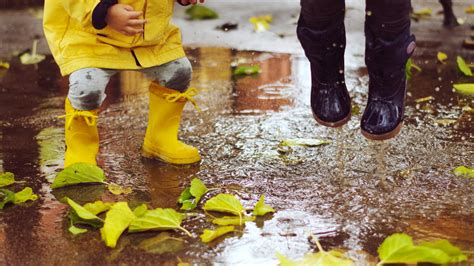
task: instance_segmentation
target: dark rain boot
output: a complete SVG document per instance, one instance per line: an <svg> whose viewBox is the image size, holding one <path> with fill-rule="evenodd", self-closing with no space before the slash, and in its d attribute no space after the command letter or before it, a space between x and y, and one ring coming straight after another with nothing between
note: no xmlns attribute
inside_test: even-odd
<svg viewBox="0 0 474 266"><path fill-rule="evenodd" d="M459 26L459 24L453 10L452 5L452 0L439 0L439 1L443 7L444 18L443 25L448 28L452 28L458 26Z"/></svg>
<svg viewBox="0 0 474 266"><path fill-rule="evenodd" d="M366 55L365 59L369 75L369 93L368 102L361 121L361 127L362 133L366 138L376 140L383 140L391 138L397 135L401 129L404 112L404 103L406 92L406 79L405 68L407 61L412 54L415 48L415 37L410 34L409 26L398 35L396 39L389 41L376 37L366 25Z"/></svg>
<svg viewBox="0 0 474 266"><path fill-rule="evenodd" d="M311 65L312 84L311 95L311 106L313 115L317 122L325 126L332 127L338 127L343 125L350 119L351 113L351 108L350 97L345 84L344 75L344 54L346 42L345 33L345 28L343 22L335 24L323 30L315 30L305 24L304 20L300 17L297 29L297 34L307 57Z"/></svg>

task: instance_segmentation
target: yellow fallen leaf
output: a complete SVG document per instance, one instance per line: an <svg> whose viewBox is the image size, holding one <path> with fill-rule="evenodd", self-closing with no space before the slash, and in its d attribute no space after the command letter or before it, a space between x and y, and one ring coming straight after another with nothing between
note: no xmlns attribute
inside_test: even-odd
<svg viewBox="0 0 474 266"><path fill-rule="evenodd" d="M45 59L45 55L38 54L37 51L37 46L38 40L34 40L33 43L31 55L30 53L26 53L20 56L20 60L22 64L36 64L44 60Z"/></svg>
<svg viewBox="0 0 474 266"><path fill-rule="evenodd" d="M466 13L470 14L474 14L474 5L470 5L472 6L466 8L465 11Z"/></svg>
<svg viewBox="0 0 474 266"><path fill-rule="evenodd" d="M437 58L439 62L444 63L446 62L444 61L446 61L448 57L447 54L446 54L442 52L438 52L437 54Z"/></svg>
<svg viewBox="0 0 474 266"><path fill-rule="evenodd" d="M108 189L112 194L117 195L122 195L120 194L126 195L132 193L132 188L130 187L123 187L119 185L114 183L110 183L109 185L108 183Z"/></svg>
<svg viewBox="0 0 474 266"><path fill-rule="evenodd" d="M10 64L8 62L0 61L0 68L9 69L10 68Z"/></svg>
<svg viewBox="0 0 474 266"><path fill-rule="evenodd" d="M416 103L420 103L430 101L436 99L432 96L429 96L421 98L415 100Z"/></svg>
<svg viewBox="0 0 474 266"><path fill-rule="evenodd" d="M458 119L437 119L434 121L437 125L441 126L445 126L443 127L449 126L455 124L456 124L457 120Z"/></svg>
<svg viewBox="0 0 474 266"><path fill-rule="evenodd" d="M432 9L428 8L421 8L423 9L415 10L413 13L413 14L418 16L421 17L431 16L432 14Z"/></svg>
<svg viewBox="0 0 474 266"><path fill-rule="evenodd" d="M249 20L249 22L253 24L255 32L261 32L268 31L270 27L270 23L274 20L273 19L272 15L263 15L265 16L251 17Z"/></svg>

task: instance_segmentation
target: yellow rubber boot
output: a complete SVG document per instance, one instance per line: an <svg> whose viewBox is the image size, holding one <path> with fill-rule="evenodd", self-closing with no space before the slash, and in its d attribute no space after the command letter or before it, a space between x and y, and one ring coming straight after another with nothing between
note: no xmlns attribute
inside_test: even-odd
<svg viewBox="0 0 474 266"><path fill-rule="evenodd" d="M96 165L96 156L99 150L99 139L97 125L97 110L87 111L75 110L68 99L66 99L65 106L66 115L60 116L66 119L65 129L66 150L64 168L72 164L80 162L92 164Z"/></svg>
<svg viewBox="0 0 474 266"><path fill-rule="evenodd" d="M142 149L142 153L144 157L161 159L163 161L174 164L192 164L200 161L199 151L194 147L188 145L178 140L178 133L181 116L184 107L187 101L190 101L197 107L192 97L198 93L195 89L188 89L186 92L182 93L164 87L153 81L150 86L149 101L149 118L148 125Z"/></svg>

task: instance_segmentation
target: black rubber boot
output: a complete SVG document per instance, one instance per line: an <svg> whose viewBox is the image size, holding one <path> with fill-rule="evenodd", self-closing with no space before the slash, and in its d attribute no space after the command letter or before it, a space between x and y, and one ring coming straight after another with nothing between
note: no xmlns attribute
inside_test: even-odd
<svg viewBox="0 0 474 266"><path fill-rule="evenodd" d="M325 126L332 127L338 127L343 125L350 119L351 111L350 97L345 84L344 75L344 54L346 42L345 33L345 28L343 22L332 25L323 30L316 30L306 25L301 16L298 22L297 33L300 42L311 65L312 84L311 97L311 106L313 114L317 122Z"/></svg>
<svg viewBox="0 0 474 266"><path fill-rule="evenodd" d="M415 48L415 37L410 34L409 26L398 35L396 39L389 41L374 37L375 36L366 25L366 55L365 59L369 75L369 93L368 102L361 121L361 127L362 133L366 138L376 140L383 140L391 138L397 135L401 129L404 113L404 103L406 92L406 79L405 68L407 61L412 54Z"/></svg>
<svg viewBox="0 0 474 266"><path fill-rule="evenodd" d="M448 28L452 28L458 26L459 26L459 24L455 15L453 11L452 4L452 0L439 0L439 1L443 7L444 18L443 25Z"/></svg>

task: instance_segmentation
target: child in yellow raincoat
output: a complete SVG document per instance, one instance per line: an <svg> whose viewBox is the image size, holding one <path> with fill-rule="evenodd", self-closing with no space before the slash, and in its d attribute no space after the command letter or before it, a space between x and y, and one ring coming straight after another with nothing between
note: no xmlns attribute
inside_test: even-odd
<svg viewBox="0 0 474 266"><path fill-rule="evenodd" d="M149 90L150 101L149 106L149 121L142 149L144 156L156 158L175 164L188 164L200 161L200 155L196 148L180 142L177 137L182 110L187 101L194 103L193 97L197 92L193 89L188 89L191 80L192 68L182 47L179 29L170 22L175 0L46 0L44 12L44 30L51 51L63 75L69 75L69 93L65 102L66 120L65 133L66 145L65 166L80 162L96 164L96 158L99 148L99 140L96 122L99 108L105 98L105 88L111 76L121 70L139 70L152 80ZM182 5L196 4L198 0L177 0Z"/></svg>

